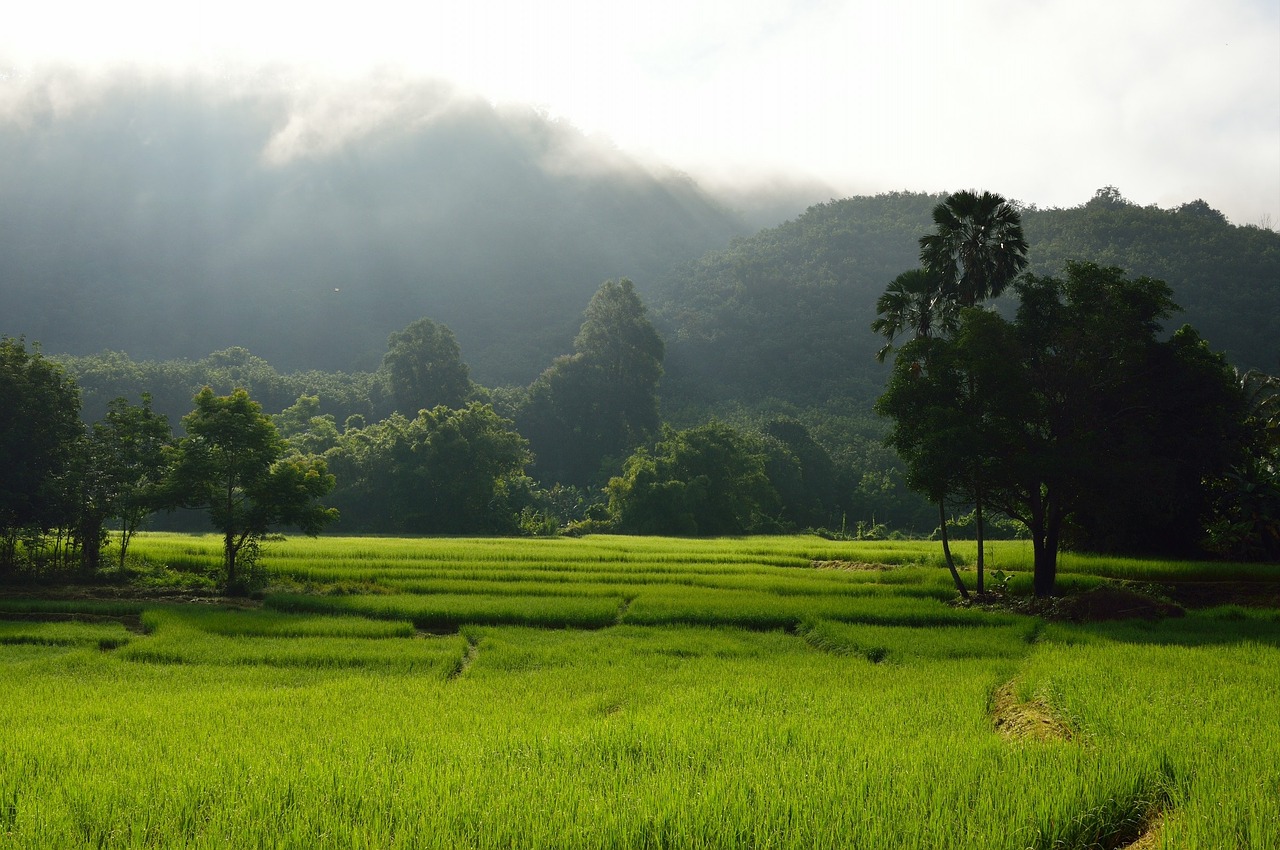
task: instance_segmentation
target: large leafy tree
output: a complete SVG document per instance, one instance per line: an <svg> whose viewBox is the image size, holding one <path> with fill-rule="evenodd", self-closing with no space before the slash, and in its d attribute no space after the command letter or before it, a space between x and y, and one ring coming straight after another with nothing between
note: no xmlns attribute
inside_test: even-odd
<svg viewBox="0 0 1280 850"><path fill-rule="evenodd" d="M178 442L166 494L167 506L208 510L212 525L224 535L224 573L228 589L240 587L238 568L244 551L255 552L260 541L275 526L291 526L313 536L338 516L336 510L321 505L318 500L330 492L335 483L322 458L286 455L286 444L271 420L242 388L226 396L216 396L208 386L195 396L195 409L182 420L187 435Z"/></svg>
<svg viewBox="0 0 1280 850"><path fill-rule="evenodd" d="M390 335L383 365L397 410L411 417L421 410L442 405L453 408L460 407L471 393L468 368L461 358L460 348L452 331L446 326L425 317L413 322L401 331Z"/></svg>
<svg viewBox="0 0 1280 850"><path fill-rule="evenodd" d="M79 417L79 398L76 386L59 365L43 357L38 349L28 351L24 340L0 337L0 571L16 566L19 539L25 535L34 536L67 520L70 504L65 486L73 453L83 430Z"/></svg>
<svg viewBox="0 0 1280 850"><path fill-rule="evenodd" d="M1167 341L1159 340L1161 322L1174 308L1168 287L1160 280L1128 279L1120 269L1069 263L1065 279L1030 276L1017 284L1021 302L1015 323L981 310L965 310L955 336L932 343L926 363L919 342L903 347L879 409L895 421L890 439L908 465L910 484L931 494L950 487L972 499L972 482L981 482L986 502L1027 526L1033 547L1035 593L1042 596L1055 592L1058 549L1068 537L1082 549L1152 553L1197 538L1208 502L1204 482L1223 476L1240 448L1243 399L1223 358L1210 352L1192 329L1184 328Z"/></svg>
<svg viewBox="0 0 1280 850"><path fill-rule="evenodd" d="M412 420L397 413L381 422L345 431L325 457L341 481L332 498L342 511L344 529L402 533L504 533L514 531L517 507L511 503L512 491L520 489L524 469L530 459L526 441L489 406L473 402L457 410L442 406L422 411Z"/></svg>
<svg viewBox="0 0 1280 850"><path fill-rule="evenodd" d="M606 281L592 298L574 344L575 354L560 357L530 386L528 398L517 417L521 432L529 437L535 456L534 472L540 479L581 486L600 485L608 476L604 469L612 464L615 470L632 450L656 434L660 425L657 390L663 371L664 343L646 316L645 309L630 280Z"/></svg>
<svg viewBox="0 0 1280 850"><path fill-rule="evenodd" d="M767 472L767 452L762 442L721 423L714 422L684 431L668 431L651 453L643 448L628 458L622 475L612 478L608 484L609 508L619 530L636 533L697 535L738 534L776 529L781 502Z"/></svg>

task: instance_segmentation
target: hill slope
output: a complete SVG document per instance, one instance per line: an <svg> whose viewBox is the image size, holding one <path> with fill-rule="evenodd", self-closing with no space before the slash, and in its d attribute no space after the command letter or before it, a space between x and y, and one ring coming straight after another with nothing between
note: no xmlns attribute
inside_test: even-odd
<svg viewBox="0 0 1280 850"><path fill-rule="evenodd" d="M658 323L669 341L665 397L675 404L737 401L752 404L769 397L804 405L851 397L869 402L882 388L886 372L873 358L882 340L870 331L877 298L894 275L918 265L918 238L932 228L930 213L940 195L896 193L869 197L853 197L812 207L800 217L687 263L665 280L653 302ZM1088 260L1167 280L1184 311L1169 324L1189 322L1239 367L1280 370L1280 234L1253 226L1235 227L1200 200L1172 210L1135 206L1108 188L1087 203L1071 209L1024 210L1023 218L1034 273L1058 275L1067 259Z"/></svg>
<svg viewBox="0 0 1280 850"><path fill-rule="evenodd" d="M119 76L94 80L51 72L36 79L11 77L0 82L0 332L41 341L47 351L79 354L117 348L139 358L198 357L229 346L244 346L283 369L350 369L376 366L390 332L425 314L454 328L477 380L525 383L572 340L583 306L603 280L627 275L642 282L745 231L739 221L683 175L650 170L572 128L529 110L500 109L437 85L390 80L346 88L311 89L297 81L160 80Z"/></svg>

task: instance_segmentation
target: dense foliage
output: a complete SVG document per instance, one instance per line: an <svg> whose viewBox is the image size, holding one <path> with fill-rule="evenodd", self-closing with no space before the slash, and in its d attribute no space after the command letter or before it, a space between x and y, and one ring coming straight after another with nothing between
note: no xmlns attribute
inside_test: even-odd
<svg viewBox="0 0 1280 850"><path fill-rule="evenodd" d="M1021 301L1015 322L983 310L965 310L955 335L914 341L899 352L890 383L877 408L895 422L890 441L906 462L911 484L939 500L945 493L970 504L982 499L1027 526L1036 556L1036 592L1044 596L1054 591L1057 553L1062 541L1090 551L1194 554L1202 543L1204 519L1211 511L1204 482L1220 479L1243 452L1242 399L1230 368L1187 327L1165 342L1155 336L1160 322L1173 308L1166 284L1146 278L1127 280L1121 271L1069 263L1066 280L1030 276L1017 284Z"/></svg>
<svg viewBox="0 0 1280 850"><path fill-rule="evenodd" d="M498 416L490 406L473 402L457 410L442 406L420 410L412 420L398 413L378 422L344 431L324 456L338 483L330 501L341 511L340 530L388 533L509 533L516 530L515 517L528 501L522 497L530 487L522 474L530 459L526 440L514 431L511 422Z"/></svg>
<svg viewBox="0 0 1280 850"><path fill-rule="evenodd" d="M78 400L74 383L57 364L43 357L38 350L28 351L23 339L0 338L0 556L0 572L14 568L20 539L31 549L47 529L69 525L74 508L62 486L68 477L76 443L82 428L78 416Z"/></svg>
<svg viewBox="0 0 1280 850"><path fill-rule="evenodd" d="M322 459L289 453L273 422L242 388L219 398L207 387L195 397L195 409L182 420L186 434L176 445L163 496L165 507L207 510L212 526L222 533L225 577L228 588L238 589L243 578L239 572L247 556L251 566L260 541L274 528L289 525L313 536L338 517L336 511L318 503L335 485Z"/></svg>
<svg viewBox="0 0 1280 850"><path fill-rule="evenodd" d="M658 431L660 423L658 408L658 385L663 373L664 343L646 317L646 310L629 279L604 282L588 304L572 355L560 356L532 383L516 417L521 431L529 437L535 456L534 474L545 480L581 486L600 486L628 453Z"/></svg>
<svg viewBox="0 0 1280 850"><path fill-rule="evenodd" d="M462 361L460 348L451 330L426 316L411 323L402 331L391 334L383 364L397 412L407 415L438 406L459 407L472 392L468 366Z"/></svg>
<svg viewBox="0 0 1280 850"><path fill-rule="evenodd" d="M77 495L77 536L82 547L82 564L87 571L99 569L101 559L101 546L106 537L105 524L109 519L118 519L120 530L118 565L124 568L130 540L148 516L163 505L163 493L170 460L165 454L173 438L167 419L152 410L150 397L144 394L141 405L132 405L124 397L113 400L102 420L93 423L79 443L79 449L71 465L72 489Z"/></svg>
<svg viewBox="0 0 1280 850"><path fill-rule="evenodd" d="M734 535L778 529L777 517L781 509L780 499L766 469L766 453L759 441L717 422L691 429L667 433L651 453L642 449L627 460L623 474L609 481L610 510L616 518L619 529L629 533L691 535Z"/></svg>

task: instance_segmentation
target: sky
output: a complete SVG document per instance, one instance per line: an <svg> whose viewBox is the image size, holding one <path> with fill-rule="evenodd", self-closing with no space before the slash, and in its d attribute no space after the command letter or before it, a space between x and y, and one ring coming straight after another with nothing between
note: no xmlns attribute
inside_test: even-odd
<svg viewBox="0 0 1280 850"><path fill-rule="evenodd" d="M1170 207L1201 198L1239 224L1280 224L1280 0L647 0L640 4L599 0L448 0L334 2L250 0L32 0L6 11L0 33L0 77L21 76L47 66L237 75L284 67L318 80L354 81L389 74L440 79L499 104L529 104L608 141L622 151L682 169L710 186L787 178L820 182L838 196L896 190L937 191L984 189L1043 207L1079 205L1108 185L1136 203Z"/></svg>

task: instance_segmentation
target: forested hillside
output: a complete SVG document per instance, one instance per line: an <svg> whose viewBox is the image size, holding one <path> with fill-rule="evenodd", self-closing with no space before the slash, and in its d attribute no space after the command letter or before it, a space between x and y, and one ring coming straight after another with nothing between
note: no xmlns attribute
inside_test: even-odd
<svg viewBox="0 0 1280 850"><path fill-rule="evenodd" d="M240 345L283 370L359 370L377 367L391 332L424 315L446 323L456 332L477 379L489 384L526 383L571 343L583 306L604 279L621 275L649 279L744 232L738 220L682 174L649 169L572 127L530 110L503 109L430 84L387 80L380 88L316 93L290 79L157 81L118 76L94 80L54 73L0 79L0 332L40 341L46 351L84 354L120 349L137 359L195 358Z"/></svg>
<svg viewBox="0 0 1280 850"><path fill-rule="evenodd" d="M882 390L886 370L873 361L882 340L869 330L877 298L894 275L918 265L918 240L930 227L930 212L941 195L896 193L869 197L855 197L813 206L799 218L712 252L671 274L651 299L656 321L669 343L664 399L671 407L734 402L752 405L771 398L805 406L852 398L868 404ZM1081 206L1065 209L1023 209L1032 272L1059 274L1068 259L1092 261L1168 281L1183 312L1169 324L1193 323L1215 349L1225 351L1236 366L1276 371L1280 356L1280 233L1253 226L1234 226L1201 200L1170 209L1136 206L1109 187Z"/></svg>

